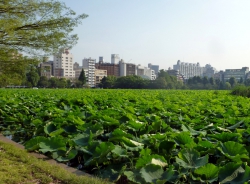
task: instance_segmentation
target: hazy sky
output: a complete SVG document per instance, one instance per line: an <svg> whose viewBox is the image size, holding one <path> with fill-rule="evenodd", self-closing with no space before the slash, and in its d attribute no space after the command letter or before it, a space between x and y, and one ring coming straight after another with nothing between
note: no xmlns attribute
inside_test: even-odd
<svg viewBox="0 0 250 184"><path fill-rule="evenodd" d="M250 0L125 0L61 0L78 14L84 13L90 15L73 31L79 35L78 44L70 50L74 57L74 61L80 63L84 57L91 57L98 61L99 56L103 56L106 62L110 62L111 58L111 54L119 54L121 58L128 62L147 66L148 63L159 65L161 69L166 69L173 66L179 60L191 63L199 63L203 66L210 64L219 70L234 68L240 68L246 66L250 67Z"/></svg>

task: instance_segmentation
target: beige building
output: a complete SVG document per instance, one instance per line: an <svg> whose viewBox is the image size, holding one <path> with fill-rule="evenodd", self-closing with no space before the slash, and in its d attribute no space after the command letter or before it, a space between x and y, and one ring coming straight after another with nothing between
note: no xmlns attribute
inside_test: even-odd
<svg viewBox="0 0 250 184"><path fill-rule="evenodd" d="M100 84L102 79L105 77L107 77L107 70L97 69L95 69L95 85L96 87Z"/></svg>
<svg viewBox="0 0 250 184"><path fill-rule="evenodd" d="M54 76L57 77L62 77L70 79L71 77L71 79L75 78L75 71L73 69L73 56L69 51L68 49L61 49L60 52L54 55L53 63L54 69Z"/></svg>

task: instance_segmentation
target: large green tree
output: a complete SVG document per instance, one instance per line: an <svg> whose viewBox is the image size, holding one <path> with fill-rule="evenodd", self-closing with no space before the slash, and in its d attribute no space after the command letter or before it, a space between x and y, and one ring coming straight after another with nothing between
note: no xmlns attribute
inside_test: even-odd
<svg viewBox="0 0 250 184"><path fill-rule="evenodd" d="M87 17L87 15L83 14L76 16L76 13L61 2L56 0L0 0L0 74L0 82L10 83L9 79L25 77L25 67L35 60L33 56L50 55L57 52L59 48L63 47L65 48L69 48L76 44L78 38L76 34L72 34L73 28L80 24L82 19ZM32 59L18 55L18 53L27 53Z"/></svg>
<svg viewBox="0 0 250 184"><path fill-rule="evenodd" d="M61 2L56 0L0 0L0 47L9 49L10 48L31 53L37 52L55 53L59 47L64 47L66 48L75 44L77 40L77 35L70 33L74 30L72 29L79 24L83 18L88 16L84 14L77 16L75 16L76 13Z"/></svg>
<svg viewBox="0 0 250 184"><path fill-rule="evenodd" d="M82 82L82 84L86 84L86 78L85 73L83 68L82 70L78 79L78 80Z"/></svg>
<svg viewBox="0 0 250 184"><path fill-rule="evenodd" d="M26 74L27 80L32 86L32 87L37 86L38 82L40 78L39 74L38 73L37 68L33 66L31 66L29 72Z"/></svg>

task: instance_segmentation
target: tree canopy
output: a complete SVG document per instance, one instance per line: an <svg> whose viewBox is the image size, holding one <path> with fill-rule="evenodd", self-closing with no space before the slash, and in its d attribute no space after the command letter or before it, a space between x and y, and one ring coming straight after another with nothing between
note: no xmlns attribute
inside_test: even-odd
<svg viewBox="0 0 250 184"><path fill-rule="evenodd" d="M82 70L78 79L78 80L82 82L82 84L86 84L86 78L85 73L83 68Z"/></svg>
<svg viewBox="0 0 250 184"><path fill-rule="evenodd" d="M75 44L78 38L76 34L70 34L76 26L80 23L82 19L88 16L84 14L75 16L76 13L65 5L64 3L54 0L0 0L0 49L13 49L31 54L38 53L45 53L50 54L54 53L61 47L67 48Z"/></svg>
<svg viewBox="0 0 250 184"><path fill-rule="evenodd" d="M0 79L0 87L12 83L20 83L26 75L25 72L27 67L31 64L37 63L39 60L39 56L46 55L50 55L56 53L61 47L70 48L77 42L78 38L76 34L72 34L73 28L80 24L82 19L86 18L87 14L76 15L76 13L61 2L56 0L0 0ZM20 53L29 55L29 57L21 55Z"/></svg>

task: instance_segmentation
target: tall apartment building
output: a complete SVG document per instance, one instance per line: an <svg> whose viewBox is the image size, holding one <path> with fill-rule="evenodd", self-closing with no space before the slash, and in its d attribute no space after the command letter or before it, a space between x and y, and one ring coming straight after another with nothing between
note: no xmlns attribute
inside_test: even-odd
<svg viewBox="0 0 250 184"><path fill-rule="evenodd" d="M224 73L224 82L228 81L231 77L233 77L237 80L240 81L242 77L243 81L245 81L246 78L249 71L249 67L242 67L242 69L226 69Z"/></svg>
<svg viewBox="0 0 250 184"><path fill-rule="evenodd" d="M153 70L154 70L156 76L158 76L159 69L159 65L153 65L150 63L148 63L148 68L149 68Z"/></svg>
<svg viewBox="0 0 250 184"><path fill-rule="evenodd" d="M68 49L61 49L59 53L55 54L53 60L54 72L54 76L59 78L64 77L70 79L75 78L75 73L73 69L73 56L69 51Z"/></svg>
<svg viewBox="0 0 250 184"><path fill-rule="evenodd" d="M85 74L87 78L87 84L91 87L95 87L95 66L96 60L94 59L88 58L84 58L82 61L82 67L88 69L88 74Z"/></svg>
<svg viewBox="0 0 250 184"><path fill-rule="evenodd" d="M120 58L118 54L111 54L111 64L118 64L120 60ZM99 57L99 59L100 59L100 58Z"/></svg>
<svg viewBox="0 0 250 184"><path fill-rule="evenodd" d="M188 63L180 62L180 60L178 60L176 65L173 65L173 69L176 70L178 70L180 74L184 75L184 78L187 79L188 79L195 76L201 76L202 78L203 74L204 68L199 65L201 64L197 63L198 64L192 63Z"/></svg>

